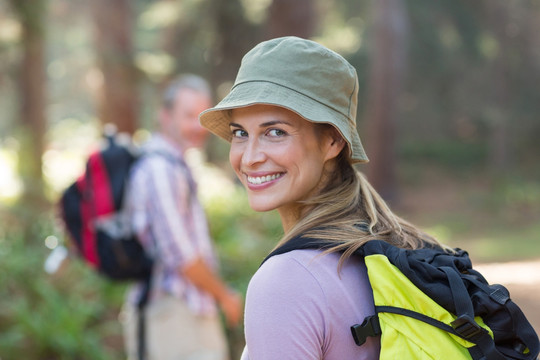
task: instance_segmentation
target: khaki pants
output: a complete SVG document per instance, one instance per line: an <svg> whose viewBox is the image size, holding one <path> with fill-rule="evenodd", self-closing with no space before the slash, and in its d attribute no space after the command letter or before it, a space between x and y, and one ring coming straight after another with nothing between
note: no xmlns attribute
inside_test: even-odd
<svg viewBox="0 0 540 360"><path fill-rule="evenodd" d="M228 348L219 317L203 317L194 315L182 300L168 296L152 302L148 304L145 310L146 332L146 345L147 355L146 360L228 360ZM123 327L125 346L128 360L138 360L137 345L137 310L135 306L125 303L120 318Z"/></svg>

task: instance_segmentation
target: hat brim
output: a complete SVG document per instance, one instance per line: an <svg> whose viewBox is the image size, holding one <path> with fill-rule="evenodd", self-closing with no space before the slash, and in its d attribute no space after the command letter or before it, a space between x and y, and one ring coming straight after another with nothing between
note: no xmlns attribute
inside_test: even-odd
<svg viewBox="0 0 540 360"><path fill-rule="evenodd" d="M292 89L267 81L250 81L236 85L226 97L216 106L206 110L199 115L200 124L216 135L231 143L232 135L229 125L230 121L229 110L260 104L279 106L292 111L308 121L333 125L341 134L348 144L350 152L350 159L352 163L365 163L369 161L362 146L357 130L350 122L346 116L319 102Z"/></svg>

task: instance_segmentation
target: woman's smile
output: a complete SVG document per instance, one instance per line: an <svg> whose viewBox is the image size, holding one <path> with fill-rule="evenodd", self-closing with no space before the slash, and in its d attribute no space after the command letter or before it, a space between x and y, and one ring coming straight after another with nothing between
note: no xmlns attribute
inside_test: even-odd
<svg viewBox="0 0 540 360"><path fill-rule="evenodd" d="M264 185L274 181L282 177L285 173L281 172L277 173L276 173L264 175L250 175L246 174L246 178L249 185Z"/></svg>

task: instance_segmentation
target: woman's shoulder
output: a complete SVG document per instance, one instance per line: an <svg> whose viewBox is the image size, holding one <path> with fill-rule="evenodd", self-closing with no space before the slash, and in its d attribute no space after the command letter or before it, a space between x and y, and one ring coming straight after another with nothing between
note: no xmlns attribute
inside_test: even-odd
<svg viewBox="0 0 540 360"><path fill-rule="evenodd" d="M341 257L341 253L325 253L321 250L313 249L303 249L301 250L295 250L285 253L273 256L270 258L259 268L258 273L288 273L291 271L311 274L317 277L329 277L340 276L340 274L349 272L356 273L365 271L364 259L360 257L350 257L345 261L339 272L339 262Z"/></svg>
<svg viewBox="0 0 540 360"><path fill-rule="evenodd" d="M305 286L312 285L316 282L316 278L312 272L313 269L310 262L320 256L321 252L317 250L295 250L290 252L273 256L263 263L251 279L249 286L250 290L269 288L270 291L275 287L283 288L288 287L295 290L300 285Z"/></svg>
<svg viewBox="0 0 540 360"><path fill-rule="evenodd" d="M254 344L256 337L252 334L258 334L263 326L264 337L268 342L268 332L272 333L275 338L283 341L281 333L285 331L298 331L297 339L306 332L310 332L305 341L309 343L310 339L318 339L314 346L325 354L325 359L336 359L351 358L359 352L365 352L355 345L349 329L352 324L361 323L365 317L374 313L372 293L367 276L367 272L362 258L349 258L338 271L340 253L324 254L319 250L295 250L290 252L271 257L261 266L250 282L246 300L246 334ZM368 353L373 350L370 344Z"/></svg>
<svg viewBox="0 0 540 360"><path fill-rule="evenodd" d="M352 257L346 260L340 269L339 266L340 254L336 253L325 254L320 250L296 250L271 257L257 271L250 282L249 290L266 292L275 294L285 290L288 294L292 292L302 297L307 296L307 292L316 292L324 298L336 299L336 292L349 293L353 296L359 295L363 292L369 292L369 282L367 278L367 272L362 258Z"/></svg>
<svg viewBox="0 0 540 360"><path fill-rule="evenodd" d="M256 273L255 277L266 278L272 278L281 275L286 275L290 276L297 275L304 277L309 276L317 278L323 269L332 269L337 272L339 258L338 254L324 254L321 250L311 249L306 249L302 250L295 250L285 253L273 256L263 263Z"/></svg>

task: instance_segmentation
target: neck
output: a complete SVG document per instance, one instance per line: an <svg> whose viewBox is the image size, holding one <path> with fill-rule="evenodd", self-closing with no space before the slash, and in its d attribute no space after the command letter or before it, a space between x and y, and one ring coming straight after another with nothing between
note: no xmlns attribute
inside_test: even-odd
<svg viewBox="0 0 540 360"><path fill-rule="evenodd" d="M177 149L183 154L184 154L185 150L186 150L182 143L175 138L171 136L165 132L160 130L159 135L171 145Z"/></svg>
<svg viewBox="0 0 540 360"><path fill-rule="evenodd" d="M289 233L292 229L299 221L302 217L302 213L305 213L306 210L304 206L303 210L298 204L294 204L296 205L291 205L286 207L282 207L277 210L279 214L281 219L283 229L285 234Z"/></svg>

